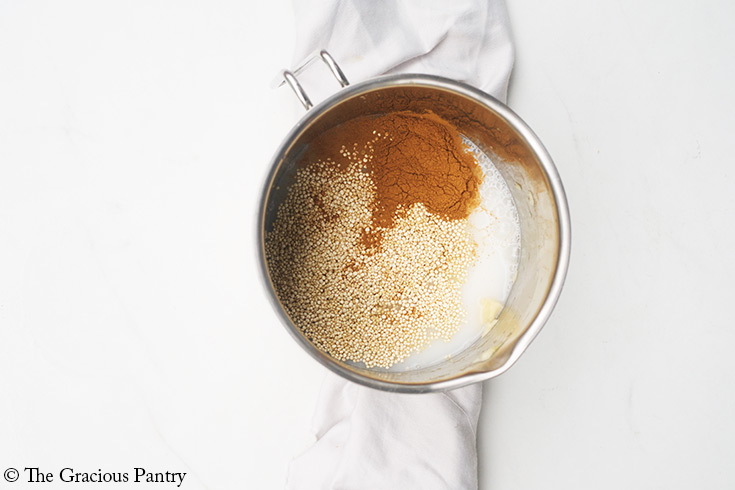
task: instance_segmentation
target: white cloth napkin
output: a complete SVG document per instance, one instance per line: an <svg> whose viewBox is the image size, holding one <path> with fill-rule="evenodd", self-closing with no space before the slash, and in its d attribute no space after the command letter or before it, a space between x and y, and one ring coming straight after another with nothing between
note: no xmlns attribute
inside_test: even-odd
<svg viewBox="0 0 735 490"><path fill-rule="evenodd" d="M398 73L419 73L439 75L469 83L504 101L514 57L507 13L504 0L383 0L294 0L296 31L295 67L318 49L327 49L339 64L352 84L381 74ZM315 102L336 91L336 82L330 81L324 71L315 67L308 70L298 77Z"/></svg>
<svg viewBox="0 0 735 490"><path fill-rule="evenodd" d="M286 486L287 490L392 490L477 489L476 428L482 401L482 385L478 384L445 393L413 395L387 393L359 386L330 373L324 383L313 422L313 430L317 440L312 447L291 462ZM354 83L380 74L408 72L434 74L467 82L504 101L513 60L513 52L504 0L433 0L415 1L385 0L293 0L297 25L295 65L319 49L327 49L339 64L350 82ZM311 68L298 77L315 103L334 91L327 72Z"/></svg>

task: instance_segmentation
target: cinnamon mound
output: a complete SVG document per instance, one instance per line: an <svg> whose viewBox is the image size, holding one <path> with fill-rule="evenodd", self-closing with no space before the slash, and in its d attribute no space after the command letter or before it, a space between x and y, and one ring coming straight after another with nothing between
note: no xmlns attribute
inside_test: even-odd
<svg viewBox="0 0 735 490"><path fill-rule="evenodd" d="M466 218L480 202L479 189L483 175L473 155L468 152L457 129L431 112L422 114L404 111L380 115L356 118L324 132L313 141L303 158L306 163L318 160L335 162L339 165L357 161L362 163L364 172L370 174L377 190L371 225L363 230L362 241L366 246L378 247L384 230L392 227L397 216L404 215L413 204L422 203L427 211L446 219L454 220ZM346 146L343 142L352 142L352 146Z"/></svg>

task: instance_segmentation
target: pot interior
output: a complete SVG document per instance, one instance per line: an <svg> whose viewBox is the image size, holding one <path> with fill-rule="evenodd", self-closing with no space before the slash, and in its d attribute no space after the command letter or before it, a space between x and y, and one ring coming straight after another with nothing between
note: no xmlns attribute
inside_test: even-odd
<svg viewBox="0 0 735 490"><path fill-rule="evenodd" d="M498 101L459 84L429 78L423 79L393 77L390 81L366 83L348 88L312 110L294 130L275 158L273 169L264 194L261 236L272 228L278 207L283 201L294 178L302 154L316 135L356 117L389 113L395 111L432 112L451 123L480 149L490 155L509 187L520 218L521 245L517 277L495 326L461 353L432 366L400 372L377 368L368 369L337 360L319 350L306 339L279 304L280 311L288 326L310 353L327 366L355 381L383 389L406 391L425 391L427 386L432 386L473 373L484 373L481 378L487 378L508 368L539 330L546 319L540 313L543 307L551 309L556 298L547 301L554 277L559 273L561 231L558 203L548 171L553 165L540 143L520 119ZM271 291L275 297L266 263L265 269Z"/></svg>

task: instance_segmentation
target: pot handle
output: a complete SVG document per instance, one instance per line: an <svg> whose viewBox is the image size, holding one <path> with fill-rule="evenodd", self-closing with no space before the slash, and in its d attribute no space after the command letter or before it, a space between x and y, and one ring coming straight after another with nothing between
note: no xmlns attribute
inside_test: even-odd
<svg viewBox="0 0 735 490"><path fill-rule="evenodd" d="M320 58L325 63L342 87L346 87L350 84L341 69L332 56L325 50L321 50L310 56L296 68L293 71L284 69L281 73L279 78L281 78L280 83L276 80L276 86L279 87L287 83L292 89L303 106L308 110L313 106L313 104L300 83L296 76Z"/></svg>

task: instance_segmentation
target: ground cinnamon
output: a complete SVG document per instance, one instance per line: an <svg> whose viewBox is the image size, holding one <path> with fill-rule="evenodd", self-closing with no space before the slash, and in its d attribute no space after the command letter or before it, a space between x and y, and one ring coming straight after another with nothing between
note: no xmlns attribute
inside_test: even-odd
<svg viewBox="0 0 735 490"><path fill-rule="evenodd" d="M479 202L479 188L483 175L473 155L468 152L457 129L433 113L418 113L403 111L379 115L356 118L327 131L314 140L304 157L306 162L318 160L334 162L339 165L362 159L364 172L370 173L376 188L376 199L372 216L372 224L362 232L362 243L370 248L377 246L384 230L392 226L396 217L405 214L414 203L423 203L427 210L444 218L453 220L466 218Z"/></svg>

